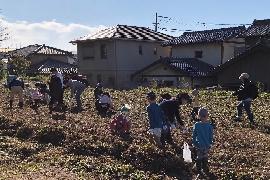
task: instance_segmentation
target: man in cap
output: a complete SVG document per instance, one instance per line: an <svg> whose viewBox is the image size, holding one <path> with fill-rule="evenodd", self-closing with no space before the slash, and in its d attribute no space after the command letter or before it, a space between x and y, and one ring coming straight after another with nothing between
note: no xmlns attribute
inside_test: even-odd
<svg viewBox="0 0 270 180"><path fill-rule="evenodd" d="M241 121L241 119L243 108L244 108L248 116L250 122L253 126L255 123L253 114L251 110L251 106L252 100L256 98L258 91L256 87L249 79L249 74L247 73L242 73L239 77L242 83L237 91L232 94L236 96L237 96L239 103L238 101L237 110L237 114L235 120L236 121Z"/></svg>

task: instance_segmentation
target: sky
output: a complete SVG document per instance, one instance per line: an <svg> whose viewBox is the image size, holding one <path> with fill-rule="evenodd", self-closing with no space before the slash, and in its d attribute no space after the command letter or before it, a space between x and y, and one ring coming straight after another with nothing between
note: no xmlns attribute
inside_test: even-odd
<svg viewBox="0 0 270 180"><path fill-rule="evenodd" d="M9 33L9 39L0 43L0 47L18 48L33 44L44 44L58 48L71 51L76 51L76 45L72 45L69 41L73 40L105 28L119 24L139 26L144 26L154 29L155 14L158 13L158 27L160 32L166 33L177 37L187 30L197 31L198 30L213 29L231 26L238 26L242 24L251 24L254 19L270 19L270 0L187 0L92 0L0 0L1 17L0 24L2 28L6 28L5 32ZM229 24L227 26L219 24Z"/></svg>

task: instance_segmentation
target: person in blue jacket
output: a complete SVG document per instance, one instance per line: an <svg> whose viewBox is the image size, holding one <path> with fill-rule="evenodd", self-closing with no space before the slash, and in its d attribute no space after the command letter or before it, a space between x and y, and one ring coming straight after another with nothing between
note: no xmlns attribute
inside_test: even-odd
<svg viewBox="0 0 270 180"><path fill-rule="evenodd" d="M147 99L149 103L149 104L146 109L147 111L149 123L149 131L151 138L153 138L156 143L158 147L162 147L161 140L161 133L164 119L164 115L161 109L157 103L156 102L156 96L154 92L149 92L147 95Z"/></svg>
<svg viewBox="0 0 270 180"><path fill-rule="evenodd" d="M198 113L198 117L200 121L194 124L192 137L192 141L193 145L196 149L197 154L196 165L197 170L200 175L202 173L209 174L208 159L208 153L213 143L213 128L209 121L208 120L208 112L206 108L203 107L199 109Z"/></svg>

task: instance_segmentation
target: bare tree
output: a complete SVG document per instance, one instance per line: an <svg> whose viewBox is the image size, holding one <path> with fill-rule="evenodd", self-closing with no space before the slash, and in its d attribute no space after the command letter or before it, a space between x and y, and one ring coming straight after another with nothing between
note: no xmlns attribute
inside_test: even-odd
<svg viewBox="0 0 270 180"><path fill-rule="evenodd" d="M7 31L7 27L5 27L3 23L3 19L4 18L0 17L0 45L1 47L1 43L9 38L9 33ZM0 8L0 15L2 13Z"/></svg>

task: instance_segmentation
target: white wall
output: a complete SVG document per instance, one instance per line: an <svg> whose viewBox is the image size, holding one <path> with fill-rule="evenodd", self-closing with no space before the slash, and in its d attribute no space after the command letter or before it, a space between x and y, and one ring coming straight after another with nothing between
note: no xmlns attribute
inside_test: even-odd
<svg viewBox="0 0 270 180"><path fill-rule="evenodd" d="M176 57L187 58L195 58L195 51L203 51L202 58L198 58L198 59L214 66L216 66L220 64L221 62L221 45L216 43L217 44L196 44L181 46L174 46L172 49L172 56Z"/></svg>

